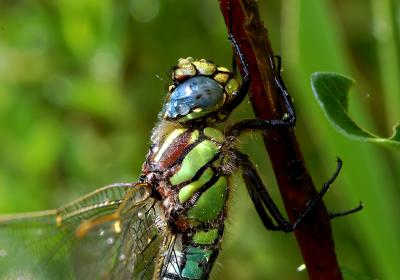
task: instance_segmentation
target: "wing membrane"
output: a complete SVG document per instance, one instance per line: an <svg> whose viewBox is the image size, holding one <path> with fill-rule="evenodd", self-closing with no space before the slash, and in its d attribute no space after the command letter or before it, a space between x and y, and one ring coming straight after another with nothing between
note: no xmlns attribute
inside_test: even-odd
<svg viewBox="0 0 400 280"><path fill-rule="evenodd" d="M83 220L95 219L109 215L117 210L129 190L135 189L136 185L128 183L110 185L93 192L56 210L0 217L0 276L4 279L73 279L73 263L71 259L72 249L76 242L76 231L81 225ZM135 191L135 197L128 198L133 204L144 201L148 196L148 191Z"/></svg>
<svg viewBox="0 0 400 280"><path fill-rule="evenodd" d="M94 226L89 228L77 242L74 248L75 255L73 259L77 262L75 271L79 279L151 279L153 274L156 259L164 233L165 227L157 221L159 207L156 201L152 198L148 198L140 203L134 203L133 206L129 202L121 206L120 210L100 223L95 220L91 220Z"/></svg>

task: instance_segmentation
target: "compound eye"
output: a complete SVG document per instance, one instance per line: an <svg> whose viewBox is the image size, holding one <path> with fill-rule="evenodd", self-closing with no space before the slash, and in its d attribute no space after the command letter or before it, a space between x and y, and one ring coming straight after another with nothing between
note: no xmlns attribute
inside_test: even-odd
<svg viewBox="0 0 400 280"><path fill-rule="evenodd" d="M223 87L217 82L210 78L202 76L197 76L187 80L175 88L170 94L164 105L164 117L173 119L187 115L193 112L196 112L196 116L200 117L218 109L223 104L225 97Z"/></svg>

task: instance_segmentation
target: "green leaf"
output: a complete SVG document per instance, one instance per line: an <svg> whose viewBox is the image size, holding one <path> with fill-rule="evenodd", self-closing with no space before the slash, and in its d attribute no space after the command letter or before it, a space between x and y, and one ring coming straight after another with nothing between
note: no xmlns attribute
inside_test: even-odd
<svg viewBox="0 0 400 280"><path fill-rule="evenodd" d="M329 120L336 129L347 137L361 141L366 141L373 142L392 148L400 150L400 126L398 123L394 128L394 134L388 138L382 138L371 133L357 125L355 121L350 117L348 110L348 93L350 89L355 83L353 79L336 73L320 72L312 73L311 80L312 88L315 96Z"/></svg>

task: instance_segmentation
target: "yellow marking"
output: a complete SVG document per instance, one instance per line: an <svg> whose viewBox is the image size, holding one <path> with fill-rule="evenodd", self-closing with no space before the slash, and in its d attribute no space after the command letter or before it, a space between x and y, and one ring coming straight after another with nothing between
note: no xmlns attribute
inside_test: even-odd
<svg viewBox="0 0 400 280"><path fill-rule="evenodd" d="M59 227L62 225L62 220L63 220L61 215L57 215L56 218L56 226Z"/></svg>
<svg viewBox="0 0 400 280"><path fill-rule="evenodd" d="M226 83L225 87L225 91L229 94L231 94L239 89L240 85L239 81L233 78L231 79Z"/></svg>
<svg viewBox="0 0 400 280"><path fill-rule="evenodd" d="M162 156L165 151L177 137L187 130L188 129L182 128L178 129L176 129L167 137L159 150L154 158L154 161L157 162L161 159Z"/></svg>
<svg viewBox="0 0 400 280"><path fill-rule="evenodd" d="M84 238L87 233L95 227L107 222L109 222L113 220L115 220L119 221L119 217L118 213L114 213L112 214L100 217L90 220L82 222L75 232L75 234L77 238Z"/></svg>
<svg viewBox="0 0 400 280"><path fill-rule="evenodd" d="M120 220L117 220L114 224L114 229L116 233L120 233L121 231L121 224Z"/></svg>
<svg viewBox="0 0 400 280"><path fill-rule="evenodd" d="M191 144L198 140L199 136L199 132L198 130L194 130L191 135L190 141L190 145Z"/></svg>
<svg viewBox="0 0 400 280"><path fill-rule="evenodd" d="M229 73L230 72L229 69L228 69L225 67L219 66L221 67L216 68L220 71L223 72L228 72Z"/></svg>
<svg viewBox="0 0 400 280"><path fill-rule="evenodd" d="M219 73L214 76L214 81L215 79L218 83L222 84L225 84L229 78L229 74L227 73Z"/></svg>
<svg viewBox="0 0 400 280"><path fill-rule="evenodd" d="M204 59L202 59L192 62L195 66L201 75L212 75L216 70L216 66L213 64L209 62Z"/></svg>

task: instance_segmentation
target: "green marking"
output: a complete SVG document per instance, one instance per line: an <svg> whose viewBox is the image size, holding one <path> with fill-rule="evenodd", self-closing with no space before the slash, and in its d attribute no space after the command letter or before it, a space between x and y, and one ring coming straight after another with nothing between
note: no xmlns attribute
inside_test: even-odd
<svg viewBox="0 0 400 280"><path fill-rule="evenodd" d="M240 86L239 81L233 78L230 80L229 80L225 86L225 91L229 94L231 94L239 89Z"/></svg>
<svg viewBox="0 0 400 280"><path fill-rule="evenodd" d="M213 244L218 236L218 229L210 229L212 230L204 231L200 231L196 232L193 236L193 241L197 244Z"/></svg>
<svg viewBox="0 0 400 280"><path fill-rule="evenodd" d="M208 111L204 111L199 108L199 110L198 111L194 111L189 114L188 114L184 116L177 120L180 122L183 122L189 120L196 119L204 116L208 114L210 112Z"/></svg>
<svg viewBox="0 0 400 280"><path fill-rule="evenodd" d="M222 209L225 201L227 186L227 177L220 177L217 182L206 191L202 194L196 203L193 208L188 211L187 216L190 218L195 219L201 222L207 222L211 220L215 219Z"/></svg>
<svg viewBox="0 0 400 280"><path fill-rule="evenodd" d="M187 258L185 266L182 272L181 276L184 277L191 279L201 279L204 272L204 263L208 263L210 259L212 252L211 250L198 248L194 247L188 247L185 253Z"/></svg>
<svg viewBox="0 0 400 280"><path fill-rule="evenodd" d="M197 171L206 164L217 154L219 150L216 144L209 140L204 140L193 148L185 157L178 172L173 175L170 179L171 185L176 185L189 180L193 178Z"/></svg>
<svg viewBox="0 0 400 280"><path fill-rule="evenodd" d="M212 172L211 168L207 168L198 180L191 183L185 186L180 190L178 194L180 203L184 203L185 202L191 197L192 197L195 192L207 182L210 180L213 175L213 170Z"/></svg>
<svg viewBox="0 0 400 280"><path fill-rule="evenodd" d="M191 144L198 140L199 136L199 132L197 129L193 131L191 135L190 144Z"/></svg>
<svg viewBox="0 0 400 280"><path fill-rule="evenodd" d="M206 127L204 130L204 132L205 136L217 142L222 143L224 142L225 138L221 131L217 129L210 127Z"/></svg>

